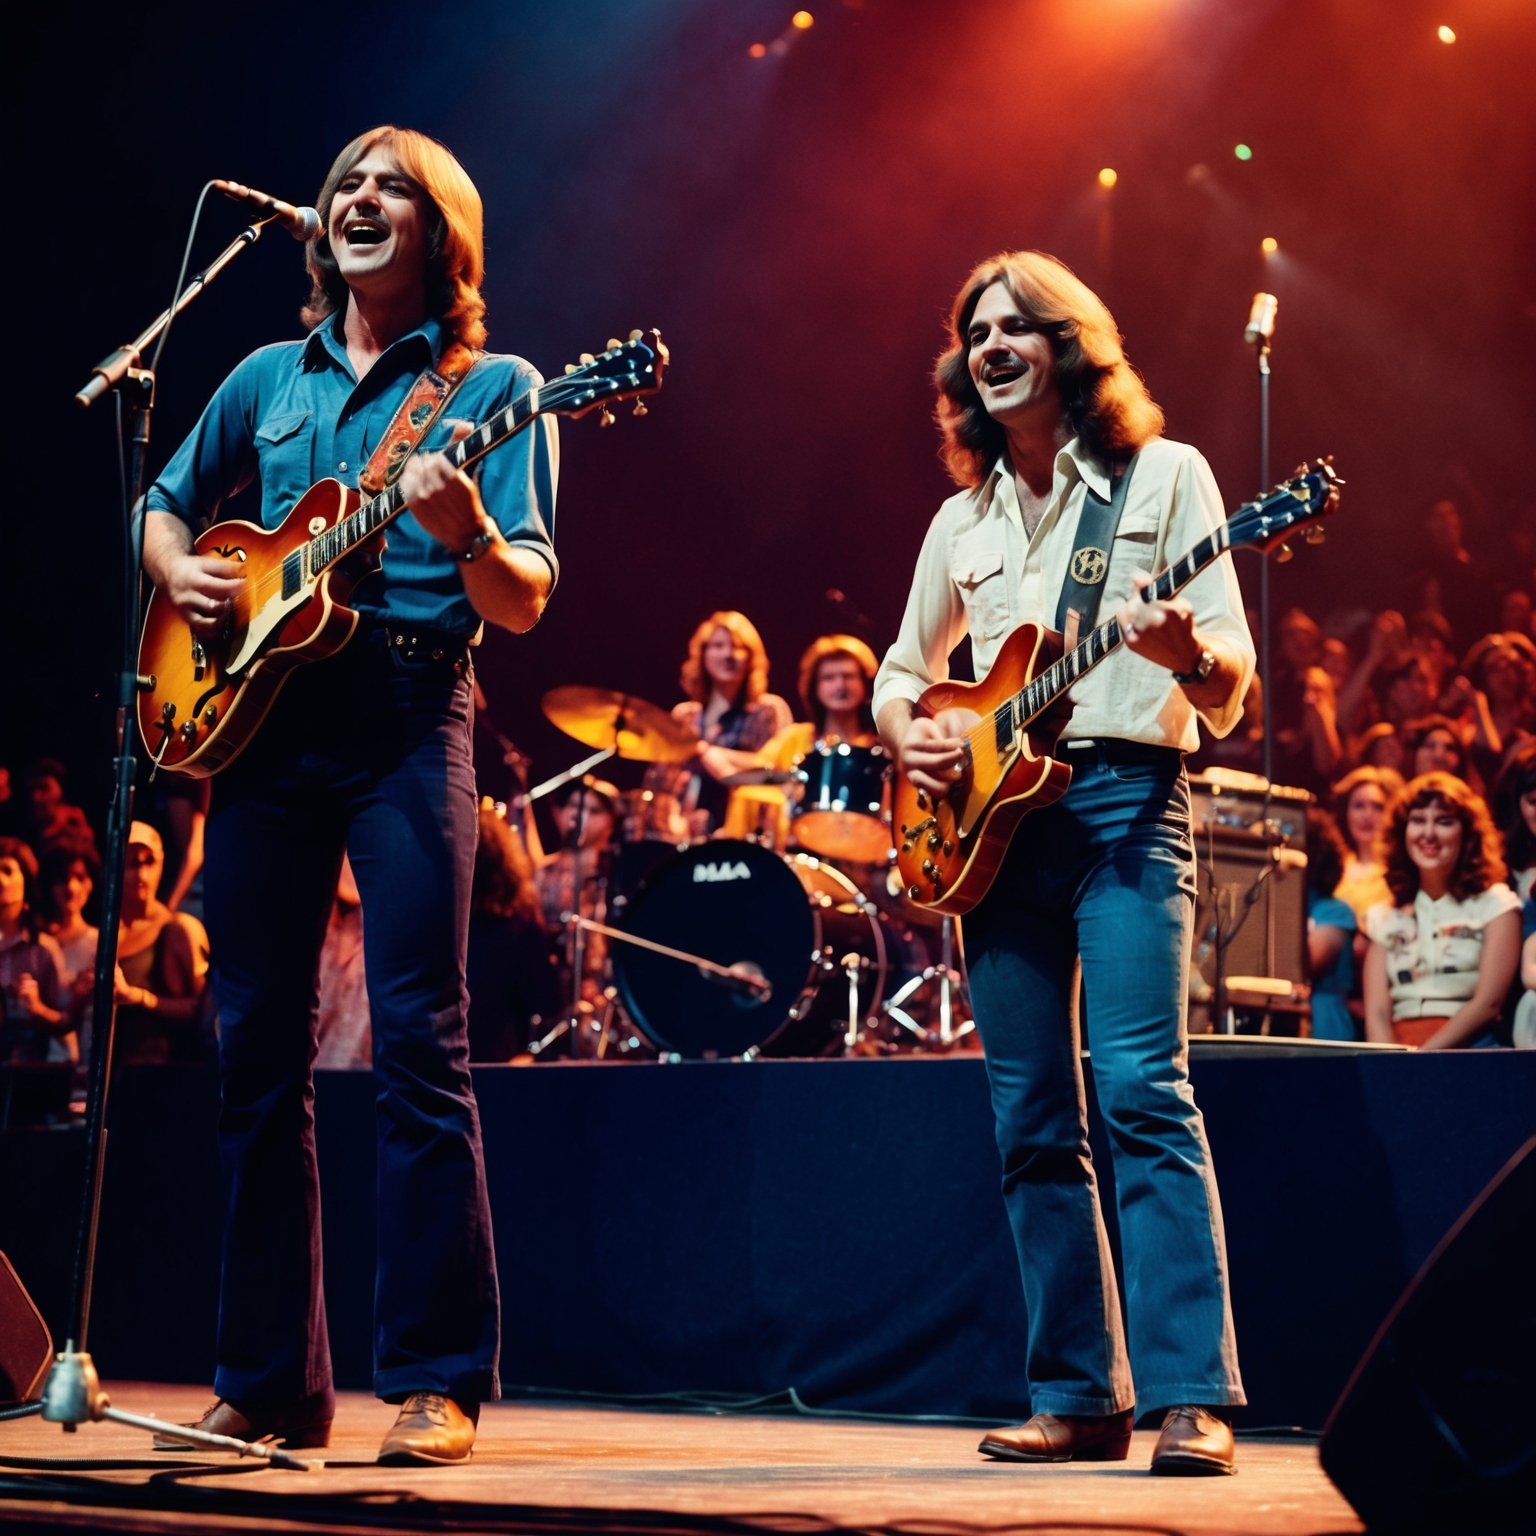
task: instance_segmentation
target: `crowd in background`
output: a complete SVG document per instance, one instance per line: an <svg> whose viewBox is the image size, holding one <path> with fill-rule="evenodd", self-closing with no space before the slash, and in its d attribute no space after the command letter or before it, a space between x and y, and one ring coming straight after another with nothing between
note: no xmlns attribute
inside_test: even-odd
<svg viewBox="0 0 1536 1536"><path fill-rule="evenodd" d="M1442 501L1425 518L1427 558L1407 575L1403 610L1344 609L1319 620L1294 607L1276 623L1271 681L1273 780L1310 790L1308 958L1312 976L1312 1033L1320 1038L1443 1047L1503 1044L1536 1047L1536 658L1529 592L1498 581L1464 549L1456 507ZM0 765L0 1063L70 1064L78 1104L89 1054L97 929L88 921L101 872L96 836L84 812L68 800L66 768L43 758L16 779ZM472 1058L507 1061L570 995L559 974L559 916L587 880L622 811L611 786L599 784L579 796L573 784L553 809L561 844L550 855L485 801L475 873L470 968ZM164 775L141 796L144 817L131 830L116 978L120 1064L199 1062L209 1057L216 1024L208 992L209 946L200 918L200 875L209 783ZM355 886L344 867L320 973L321 1066L366 1066L370 1059L361 918ZM1189 765L1259 772L1264 764L1263 690L1255 679L1236 731L1206 746ZM748 658L722 718L750 717L769 675L766 655Z"/></svg>

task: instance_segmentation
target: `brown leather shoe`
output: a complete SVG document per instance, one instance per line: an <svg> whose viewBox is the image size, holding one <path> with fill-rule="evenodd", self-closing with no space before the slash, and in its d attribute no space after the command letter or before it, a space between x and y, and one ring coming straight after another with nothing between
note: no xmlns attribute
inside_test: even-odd
<svg viewBox="0 0 1536 1536"><path fill-rule="evenodd" d="M1180 1405L1169 1409L1165 1415L1158 1442L1153 1454L1150 1471L1155 1475L1201 1476L1230 1474L1235 1471L1235 1450L1233 1433L1229 1424L1205 1408L1195 1405Z"/></svg>
<svg viewBox="0 0 1536 1536"><path fill-rule="evenodd" d="M1106 1416L1057 1415L1039 1412L1022 1426L988 1432L978 1447L980 1453L994 1459L1024 1462L1125 1461L1131 1444L1134 1410Z"/></svg>
<svg viewBox="0 0 1536 1536"><path fill-rule="evenodd" d="M328 1446L333 1414L333 1402L329 1393L319 1393L282 1407L247 1405L244 1409L221 1397L209 1406L200 1420L187 1427L251 1442L275 1439L280 1448L290 1450ZM196 1451L199 1446L155 1434L152 1443L156 1451Z"/></svg>
<svg viewBox="0 0 1536 1536"><path fill-rule="evenodd" d="M467 1411L445 1395L433 1392L417 1392L410 1395L401 1406L396 1423L386 1435L377 1459L380 1465L444 1465L465 1462L470 1458L476 1434L479 1404L470 1405Z"/></svg>

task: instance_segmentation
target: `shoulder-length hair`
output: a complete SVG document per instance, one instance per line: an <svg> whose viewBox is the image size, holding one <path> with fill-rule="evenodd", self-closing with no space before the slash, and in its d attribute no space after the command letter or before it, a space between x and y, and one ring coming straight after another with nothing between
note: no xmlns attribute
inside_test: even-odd
<svg viewBox="0 0 1536 1536"><path fill-rule="evenodd" d="M726 629L738 646L748 651L751 664L733 705L737 708L752 704L767 691L769 663L765 648L757 629L744 614L733 610L721 610L713 613L698 626L689 641L687 656L680 673L680 684L686 696L696 703L706 704L713 686L703 663L703 649L717 629Z"/></svg>
<svg viewBox="0 0 1536 1536"><path fill-rule="evenodd" d="M1449 883L1450 893L1461 902L1506 879L1506 867L1500 851L1500 838L1484 801L1463 780L1440 770L1410 780L1391 806L1381 834L1381 859L1394 903L1400 907L1411 905L1419 889L1419 872L1407 849L1405 831L1410 812L1432 806L1444 807L1456 816L1462 827L1461 848Z"/></svg>
<svg viewBox="0 0 1536 1536"><path fill-rule="evenodd" d="M387 148L427 198L427 241L426 308L454 339L471 348L483 347L486 337L484 318L486 306L479 289L484 276L483 208L480 195L460 163L445 146L419 131L386 125L369 130L351 141L336 158L316 198L322 232L308 244L306 263L313 287L301 318L312 329L334 313L345 311L349 291L337 265L328 234L331 207L341 183L373 148Z"/></svg>
<svg viewBox="0 0 1536 1536"><path fill-rule="evenodd" d="M506 822L487 798L482 802L478 815L478 843L473 872L471 908L475 913L503 919L515 917L542 927L543 922L533 865L519 833Z"/></svg>
<svg viewBox="0 0 1536 1536"><path fill-rule="evenodd" d="M1380 789L1388 805L1401 790L1404 783L1402 775L1393 769L1366 764L1352 770L1332 786L1333 814L1340 828L1347 826L1349 801L1355 790L1363 785L1372 785Z"/></svg>
<svg viewBox="0 0 1536 1536"><path fill-rule="evenodd" d="M39 870L37 858L32 848L22 838L0 837L0 859L13 858L22 869L24 885L23 906L20 923L23 933L29 941L36 939L38 930L37 889Z"/></svg>
<svg viewBox="0 0 1536 1536"><path fill-rule="evenodd" d="M808 716L818 731L824 726L826 712L816 696L820 668L823 662L834 657L845 657L855 662L863 673L867 687L871 689L880 665L871 648L859 638L844 633L818 637L806 651L800 661L797 683L799 696ZM873 717L869 698L860 709L861 719L865 729L873 730Z"/></svg>
<svg viewBox="0 0 1536 1536"><path fill-rule="evenodd" d="M977 266L956 295L948 320L949 345L936 361L933 377L939 393L935 416L943 437L941 456L956 483L973 488L982 482L1004 449L1005 429L987 413L970 375L967 331L981 295L995 283L1003 283L1022 315L1048 338L1056 361L1058 387L1070 423L1087 452L1106 468L1127 459L1162 430L1165 417L1126 358L1115 322L1103 302L1060 261L1039 251L1002 252Z"/></svg>

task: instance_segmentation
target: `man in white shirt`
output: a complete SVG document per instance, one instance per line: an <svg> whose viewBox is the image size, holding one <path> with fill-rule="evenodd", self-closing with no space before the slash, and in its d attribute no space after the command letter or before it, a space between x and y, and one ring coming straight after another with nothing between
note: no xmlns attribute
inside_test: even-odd
<svg viewBox="0 0 1536 1536"><path fill-rule="evenodd" d="M985 677L1004 638L1027 619L1053 626L1066 575L1101 588L1101 617L1117 616L1125 644L1078 683L1056 753L1073 766L1073 784L1059 803L1025 817L990 891L965 921L975 1016L985 1044L1009 1217L1016 1237L1029 1316L1027 1375L1033 1418L982 1440L983 1454L1020 1461L1124 1460L1137 1411L1165 1410L1154 1473L1228 1473L1234 1464L1228 1409L1245 1401L1238 1372L1219 1201L1201 1120L1187 1081L1186 986L1195 879L1183 754L1199 745L1198 718L1220 737L1237 722L1255 660L1231 563L1209 567L1175 602L1142 602L1140 586L1214 529L1224 515L1211 471L1197 450L1159 438L1163 416L1124 357L1110 313L1062 264L1037 252L1013 252L981 264L962 287L951 312L951 344L935 370L947 463L963 489L938 511L922 548L900 634L878 675L874 703L882 737L916 787L941 795L963 774L967 711L920 717L912 707L926 687L947 677L949 652L968 630L977 678ZM1126 1288L1125 1328L1090 1155L1076 1013L1079 955L1096 1089L1113 1150ZM1108 551L1079 540L1079 519L1088 500L1121 508Z"/></svg>

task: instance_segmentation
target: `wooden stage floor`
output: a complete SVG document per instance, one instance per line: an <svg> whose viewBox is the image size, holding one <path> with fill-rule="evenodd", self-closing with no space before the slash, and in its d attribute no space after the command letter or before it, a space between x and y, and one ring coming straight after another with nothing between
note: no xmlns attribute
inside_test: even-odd
<svg viewBox="0 0 1536 1536"><path fill-rule="evenodd" d="M1315 1446L1306 1442L1240 1441L1238 1475L1213 1479L1152 1479L1147 1472L1155 1434L1138 1432L1127 1464L1030 1467L987 1462L976 1454L979 1429L794 1417L624 1411L537 1403L498 1404L483 1411L474 1461L461 1469L384 1469L370 1464L395 1410L359 1393L342 1394L332 1441L322 1472L246 1471L227 1456L203 1464L242 1468L236 1476L167 1475L200 1459L149 1453L146 1435L114 1424L90 1425L71 1437L35 1418L0 1424L0 1524L117 1531L538 1531L631 1530L651 1533L733 1531L1073 1532L1176 1533L1185 1536L1302 1536L1361 1531L1361 1524L1321 1471ZM192 1387L118 1383L109 1389L115 1406L168 1419L196 1418L210 1395ZM68 1456L81 1463L44 1503L17 1496L18 1459Z"/></svg>

